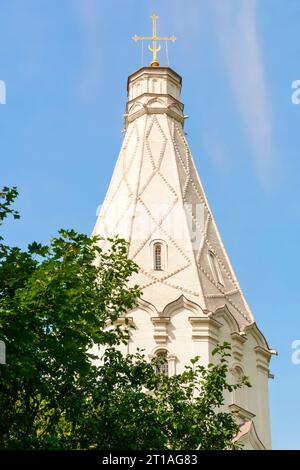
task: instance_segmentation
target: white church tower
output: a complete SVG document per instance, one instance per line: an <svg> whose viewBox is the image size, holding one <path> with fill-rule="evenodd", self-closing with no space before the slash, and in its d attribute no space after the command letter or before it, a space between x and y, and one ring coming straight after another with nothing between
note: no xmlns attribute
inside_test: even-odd
<svg viewBox="0 0 300 470"><path fill-rule="evenodd" d="M144 349L149 358L159 354L165 361L165 372L170 374L180 373L191 358L199 355L205 365L212 360L212 351L218 342L229 341L232 347L232 355L230 367L231 381L239 381L244 374L249 377L252 387L241 389L226 398L228 407L237 412L240 428L239 438L245 449L271 449L268 388L270 358L272 353L263 335L258 328L238 282L220 236L192 157L183 128L185 118L180 97L182 78L169 67L160 67L156 56L158 39L175 41L175 37L159 39L156 34L156 18L153 14L153 36L149 38L133 36L135 40L151 40L153 55L151 64L136 71L127 79L128 100L126 108L124 140L108 191L93 233L106 237L118 235L126 239L129 244L128 256L140 267L138 274L133 276L132 282L141 286L142 296L138 306L127 314L135 326L125 352L134 353L137 348Z"/></svg>

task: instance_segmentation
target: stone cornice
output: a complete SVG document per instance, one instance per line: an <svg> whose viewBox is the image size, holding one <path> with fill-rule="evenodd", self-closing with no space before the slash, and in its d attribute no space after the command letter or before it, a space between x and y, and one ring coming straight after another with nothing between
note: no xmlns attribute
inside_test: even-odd
<svg viewBox="0 0 300 470"><path fill-rule="evenodd" d="M218 342L218 332L222 325L218 321L209 316L206 317L189 317L188 319L192 327L192 339L195 341L201 341L208 340L214 342Z"/></svg>
<svg viewBox="0 0 300 470"><path fill-rule="evenodd" d="M112 323L115 325L130 325L130 326L134 324L133 319L132 317L120 317L115 321ZM111 324L111 322L108 323Z"/></svg>
<svg viewBox="0 0 300 470"><path fill-rule="evenodd" d="M262 333L259 329L255 321L249 325L245 326L244 331L247 335L251 333L258 345L267 350L271 352L271 351L266 340L266 339Z"/></svg>
<svg viewBox="0 0 300 470"><path fill-rule="evenodd" d="M167 108L144 108L134 113L126 118L126 123L125 127L127 127L127 125L143 115L148 114L148 115L155 114L165 114L182 124L184 123L184 118L178 114L174 112L174 111Z"/></svg>
<svg viewBox="0 0 300 470"><path fill-rule="evenodd" d="M166 98L171 101L170 102L169 106L174 104L178 106L182 111L183 113L184 108L184 104L173 96L167 93L151 93L145 92L127 102L126 109L127 110L136 102L141 102L141 104L145 105L146 107L148 102L142 102L143 98L147 98L146 97L159 99L160 98Z"/></svg>
<svg viewBox="0 0 300 470"><path fill-rule="evenodd" d="M135 80L135 79L144 74L146 75L153 76L168 76L172 78L173 80L181 85L182 83L182 77L176 72L172 69L168 67L142 67L134 72L130 75L128 76L127 85L127 91L129 88L129 84Z"/></svg>
<svg viewBox="0 0 300 470"><path fill-rule="evenodd" d="M243 408L236 404L231 404L230 406L229 404L229 409L234 413L240 418L245 421L251 420L256 416L253 413Z"/></svg>
<svg viewBox="0 0 300 470"><path fill-rule="evenodd" d="M269 375L269 365L271 354L269 350L264 348L260 346L256 346L254 349L256 354L256 361L257 369L266 374Z"/></svg>
<svg viewBox="0 0 300 470"><path fill-rule="evenodd" d="M243 346L247 339L246 335L242 333L234 332L230 335L232 339L232 354L235 359L239 361L242 359L243 355Z"/></svg>

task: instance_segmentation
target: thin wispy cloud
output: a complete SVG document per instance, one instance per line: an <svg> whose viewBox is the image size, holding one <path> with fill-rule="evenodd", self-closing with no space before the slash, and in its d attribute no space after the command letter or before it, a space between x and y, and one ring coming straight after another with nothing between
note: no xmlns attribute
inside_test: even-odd
<svg viewBox="0 0 300 470"><path fill-rule="evenodd" d="M273 117L268 92L263 55L258 33L257 6L256 0L239 1L229 0L225 2L215 0L211 4L216 26L215 31L234 97L249 141L252 146L252 153L256 171L262 183L268 184L270 176L273 177L274 162L273 127Z"/></svg>
<svg viewBox="0 0 300 470"><path fill-rule="evenodd" d="M201 43L204 24L208 26L212 38L216 43L222 59L220 66L224 68L248 142L251 146L251 153L256 173L262 184L269 185L275 174L276 158L274 153L273 116L268 90L262 44L259 35L259 28L257 10L257 0L212 0L208 2L200 0L189 0L183 6L181 1L174 0L174 13L172 17L173 24L177 29L176 20L183 38L187 37L191 46L191 34L193 39ZM190 48L190 54L195 54L195 48ZM195 26L198 22L199 27L197 32Z"/></svg>
<svg viewBox="0 0 300 470"><path fill-rule="evenodd" d="M78 20L81 30L83 41L83 60L82 75L80 79L80 94L83 99L89 101L93 99L98 94L100 89L101 73L103 61L101 55L102 34L101 23L101 2L98 0L72 0L70 4Z"/></svg>
<svg viewBox="0 0 300 470"><path fill-rule="evenodd" d="M232 161L229 159L228 153L223 141L221 140L220 136L216 130L207 131L202 134L201 140L206 153L210 157L215 167L223 173L227 173L230 170Z"/></svg>

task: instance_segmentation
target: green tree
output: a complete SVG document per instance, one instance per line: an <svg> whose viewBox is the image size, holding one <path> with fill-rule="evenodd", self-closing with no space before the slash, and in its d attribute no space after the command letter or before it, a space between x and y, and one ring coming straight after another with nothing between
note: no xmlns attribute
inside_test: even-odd
<svg viewBox="0 0 300 470"><path fill-rule="evenodd" d="M0 448L11 449L212 449L235 448L232 440L238 429L232 414L222 411L223 391L233 389L226 381L228 366L227 360L229 345L224 344L214 351L219 357L215 365L211 364L205 369L196 357L184 373L170 378L156 372L156 365L147 361L142 353L124 356L118 351L118 344L128 342L129 327L126 323L121 327L116 320L134 306L140 293L137 286L129 287L128 282L132 273L138 270L137 265L127 258L127 245L123 240L110 239L110 248L104 252L99 246L97 237L91 238L71 230L62 230L47 246L33 242L26 250L5 245L2 237L0 243L0 339L5 341L7 350L7 364L0 366ZM0 225L9 214L17 219L19 214L10 207L17 195L17 188L4 188L0 193ZM106 348L101 362L94 362L100 354L95 344Z"/></svg>
<svg viewBox="0 0 300 470"><path fill-rule="evenodd" d="M86 425L77 427L75 443L83 439L82 447L111 450L126 449L137 449L148 450L167 449L188 450L192 449L209 450L235 449L240 446L232 441L239 429L232 413L224 410L224 390L232 391L240 385L229 385L227 379L230 345L226 343L216 347L213 353L217 360L206 367L202 366L199 358L194 358L183 373L170 377L156 372L155 362L149 364L141 353L125 357L113 347L106 352L104 364L99 370L100 387L95 387L91 397L90 405L83 420ZM245 377L243 382L245 386L250 385Z"/></svg>

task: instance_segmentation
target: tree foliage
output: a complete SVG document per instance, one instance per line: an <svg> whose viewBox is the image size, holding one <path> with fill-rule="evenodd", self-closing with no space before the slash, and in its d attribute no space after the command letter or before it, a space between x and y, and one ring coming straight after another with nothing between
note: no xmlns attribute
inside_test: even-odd
<svg viewBox="0 0 300 470"><path fill-rule="evenodd" d="M182 374L170 377L157 373L155 364L147 361L142 352L132 355L122 356L117 346L128 341L130 325L121 326L116 320L134 307L140 292L137 286L129 287L130 276L139 269L127 256L127 244L122 240L111 238L109 250L103 251L95 237L91 238L71 230L62 230L47 246L34 242L25 250L5 245L2 237L0 248L0 339L6 342L8 364L0 365L0 449L223 449L236 447L232 440L238 430L234 417L222 408L224 391L234 389L227 382L229 344L224 344L214 350L219 360L205 368L197 357ZM9 214L18 219L18 213L10 207L17 194L16 188L4 188L0 193L0 225ZM99 352L96 345L106 349L99 362Z"/></svg>

